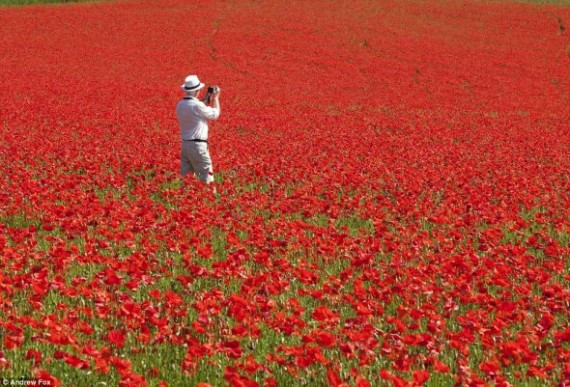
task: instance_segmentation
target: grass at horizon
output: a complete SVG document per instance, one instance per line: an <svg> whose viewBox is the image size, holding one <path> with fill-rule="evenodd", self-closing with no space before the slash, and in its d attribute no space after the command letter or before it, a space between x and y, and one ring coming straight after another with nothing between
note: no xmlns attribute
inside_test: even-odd
<svg viewBox="0 0 570 387"><path fill-rule="evenodd" d="M511 0L514 1L518 2L531 3L541 5L545 5L566 6L570 6L570 0Z"/></svg>
<svg viewBox="0 0 570 387"><path fill-rule="evenodd" d="M99 2L102 0L0 0L0 7L5 6L20 6L42 4L57 4L78 3L95 2ZM516 2L522 2L547 5L545 4L560 6L570 6L570 0L510 0ZM496 1L498 0L491 0Z"/></svg>
<svg viewBox="0 0 570 387"><path fill-rule="evenodd" d="M50 4L64 4L79 3L96 2L100 2L100 0L0 0L0 7L7 6L24 6L29 5Z"/></svg>

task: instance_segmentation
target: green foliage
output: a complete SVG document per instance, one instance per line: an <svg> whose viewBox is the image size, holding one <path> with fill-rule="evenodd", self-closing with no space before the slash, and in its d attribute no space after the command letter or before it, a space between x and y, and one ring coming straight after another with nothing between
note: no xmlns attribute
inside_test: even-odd
<svg viewBox="0 0 570 387"><path fill-rule="evenodd" d="M89 2L93 0L0 0L0 6L21 6L25 5L44 4L53 4L68 3Z"/></svg>
<svg viewBox="0 0 570 387"><path fill-rule="evenodd" d="M531 3L542 4L549 4L561 6L569 6L570 4L570 0L519 0L522 1Z"/></svg>

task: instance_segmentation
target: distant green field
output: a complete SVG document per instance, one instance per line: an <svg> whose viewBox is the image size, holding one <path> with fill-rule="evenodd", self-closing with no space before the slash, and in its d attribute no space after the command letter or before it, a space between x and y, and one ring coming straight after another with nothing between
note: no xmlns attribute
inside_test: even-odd
<svg viewBox="0 0 570 387"><path fill-rule="evenodd" d="M542 4L550 4L564 6L570 6L570 0L518 0L518 1L531 3Z"/></svg>
<svg viewBox="0 0 570 387"><path fill-rule="evenodd" d="M64 3L70 3L87 2L92 0L0 0L0 6L15 6L24 5L41 4Z"/></svg>
<svg viewBox="0 0 570 387"><path fill-rule="evenodd" d="M85 2L100 1L98 0L0 0L0 6L17 6L21 5L42 4L65 3L72 3ZM532 3L541 4L551 4L563 6L570 6L570 0L512 0L517 1Z"/></svg>

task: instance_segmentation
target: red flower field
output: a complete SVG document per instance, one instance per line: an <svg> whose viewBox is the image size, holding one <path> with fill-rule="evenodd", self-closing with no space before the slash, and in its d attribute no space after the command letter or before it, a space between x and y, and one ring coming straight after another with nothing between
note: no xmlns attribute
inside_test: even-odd
<svg viewBox="0 0 570 387"><path fill-rule="evenodd" d="M138 1L0 8L0 376L6 380L37 378L51 385L253 386L340 385L570 385L570 6L500 1L402 0L362 0ZM221 85L222 115L210 128L210 143L218 195L214 195L193 178L178 179L180 138L174 110L185 75L197 73L206 83Z"/></svg>

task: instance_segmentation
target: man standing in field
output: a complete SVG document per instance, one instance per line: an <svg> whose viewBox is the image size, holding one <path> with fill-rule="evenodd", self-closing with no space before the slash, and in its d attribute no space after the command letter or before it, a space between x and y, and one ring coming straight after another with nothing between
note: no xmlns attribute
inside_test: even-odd
<svg viewBox="0 0 570 387"><path fill-rule="evenodd" d="M209 184L214 181L212 163L208 148L208 120L214 120L218 118L221 112L219 100L220 90L218 87L213 87L211 94L213 102L213 106L209 106L198 98L201 90L206 84L200 82L196 75L190 75L185 78L185 82L181 87L185 93L185 97L176 105L176 112L180 128L180 132L182 141L181 152L181 160L180 175L183 177L190 173L195 174L198 179L204 183Z"/></svg>

